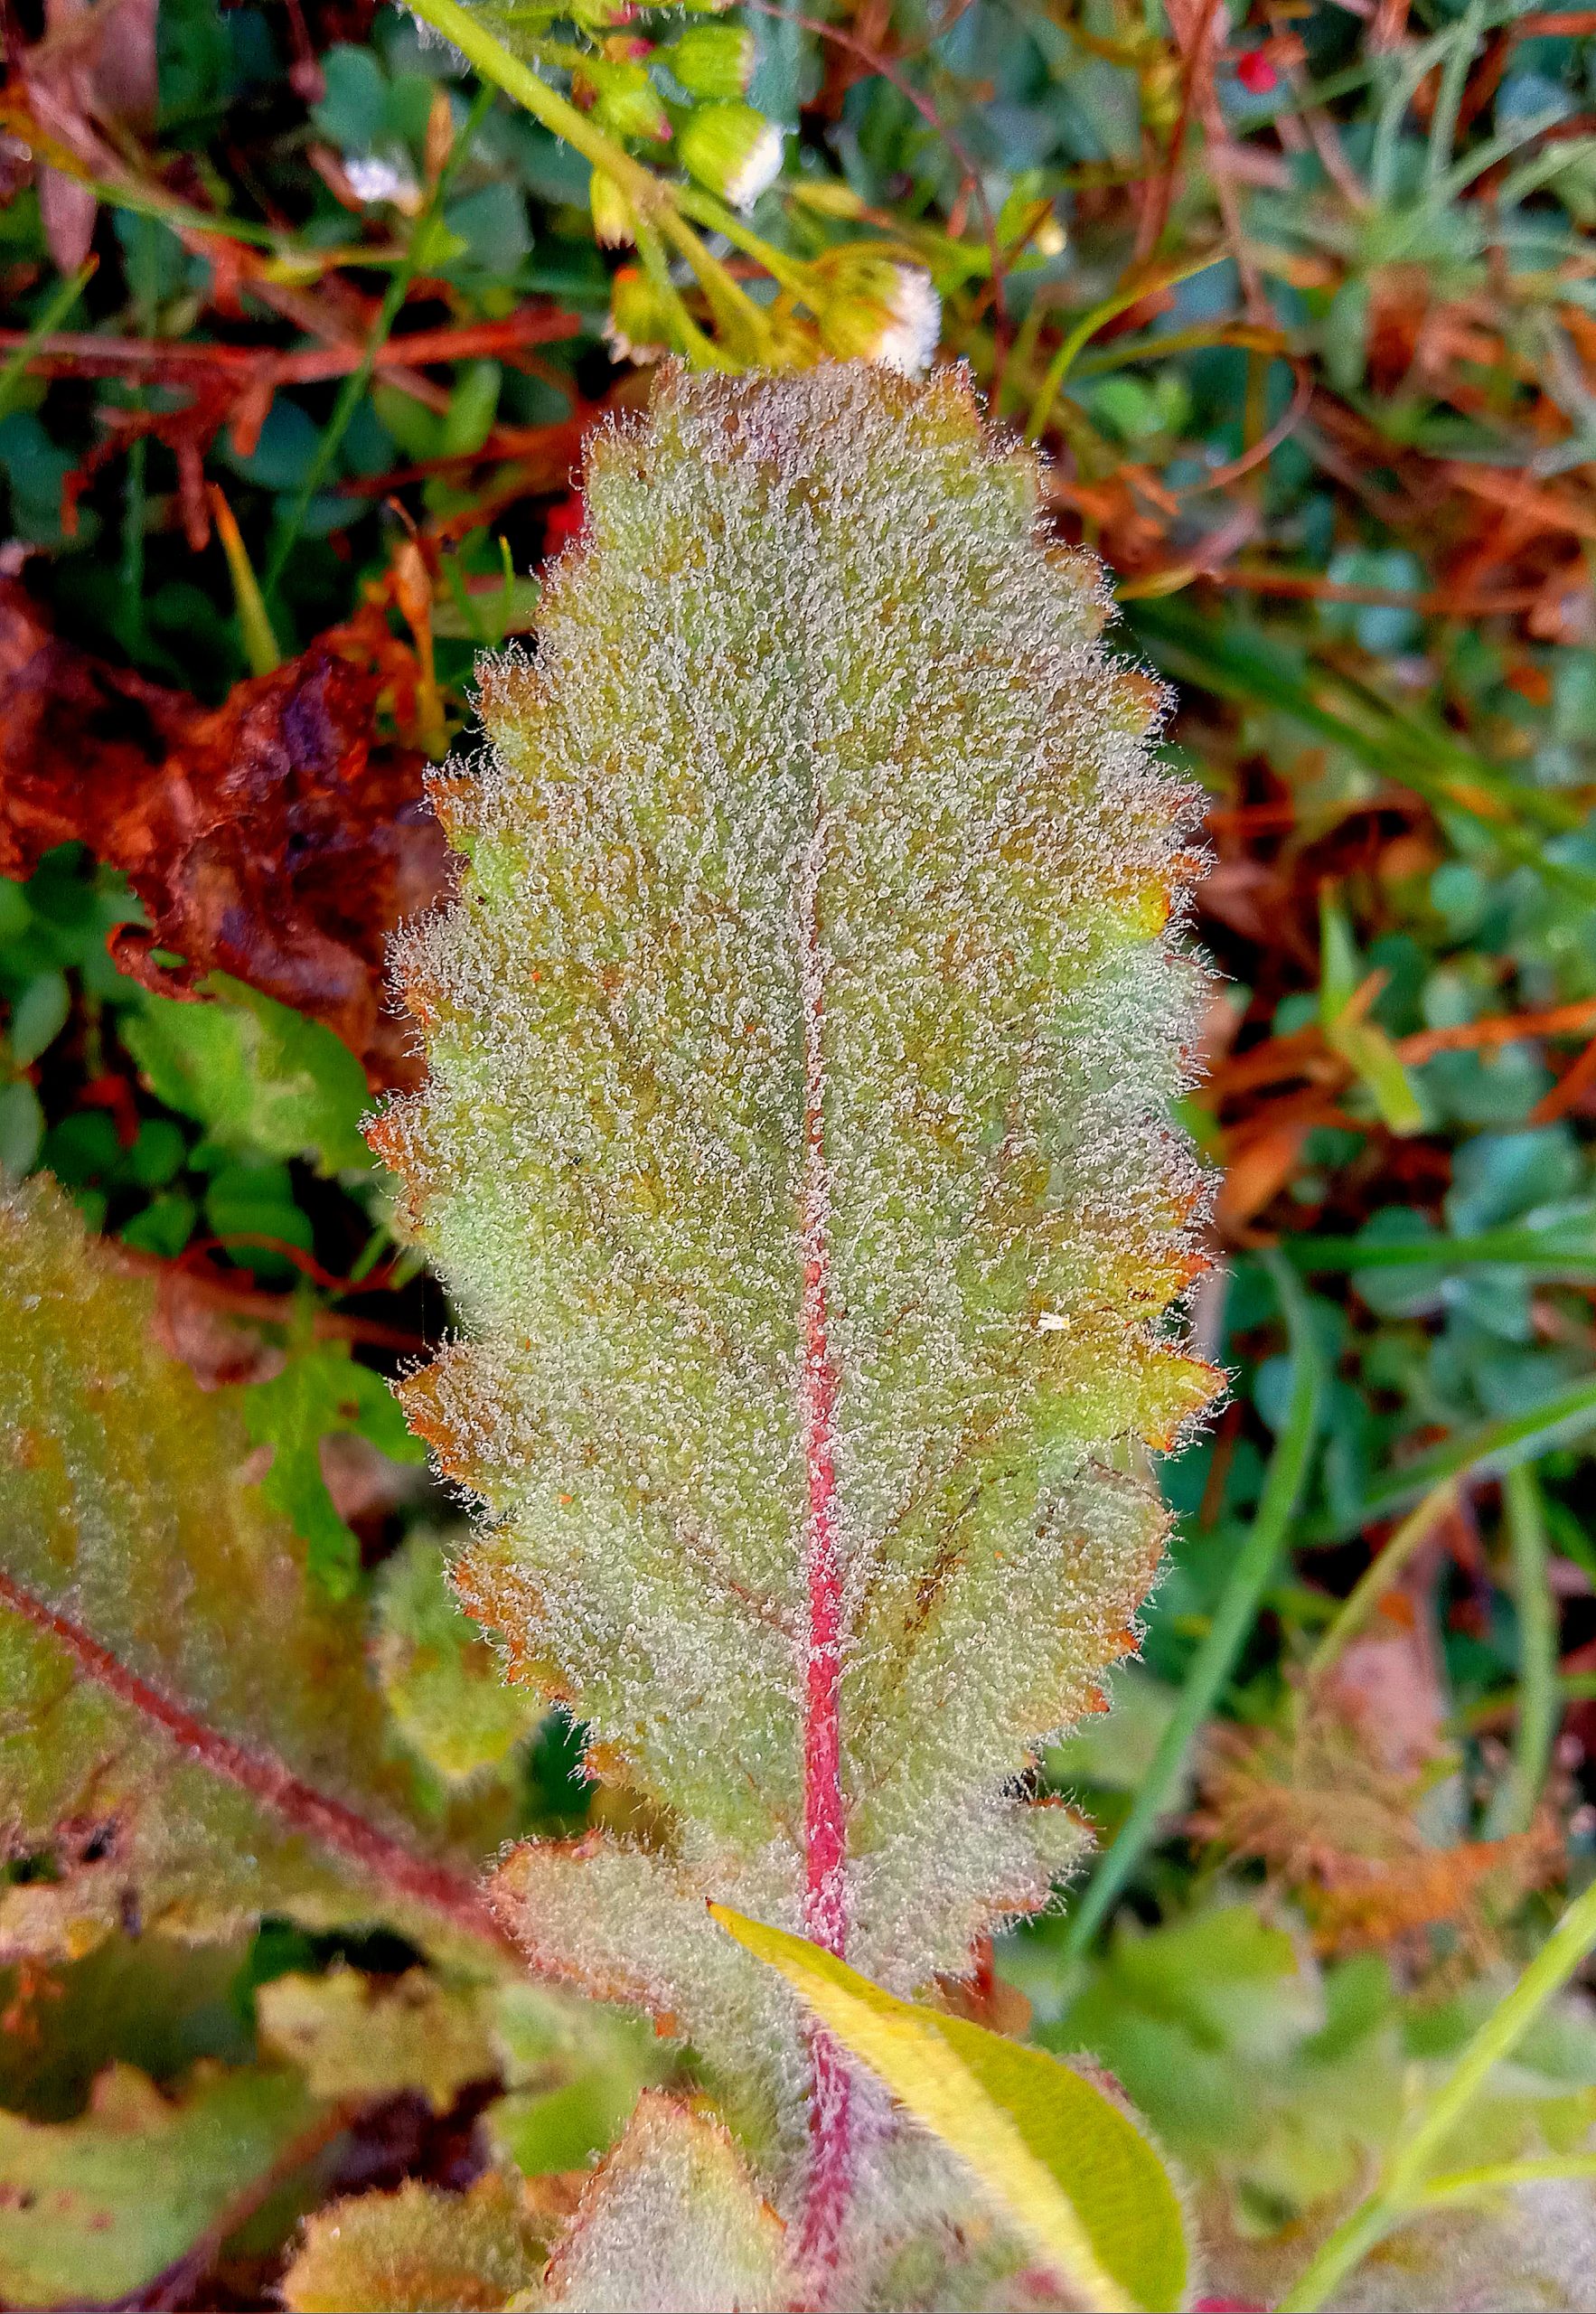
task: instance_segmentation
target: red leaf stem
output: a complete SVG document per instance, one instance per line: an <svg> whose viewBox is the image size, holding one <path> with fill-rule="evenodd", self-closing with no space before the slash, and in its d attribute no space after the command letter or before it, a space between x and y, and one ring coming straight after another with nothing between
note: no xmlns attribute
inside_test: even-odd
<svg viewBox="0 0 1596 2314"><path fill-rule="evenodd" d="M27 369L33 374L120 375L128 372L153 372L175 383L198 376L225 374L264 387L318 382L347 375L368 357L363 339L282 352L273 348L199 341L189 343L102 335L93 333L50 333L37 338L14 329L0 332L0 353L27 351ZM413 367L501 353L570 337L583 327L580 317L552 307L524 306L508 317L389 336L371 357L377 370Z"/></svg>
<svg viewBox="0 0 1596 2314"><path fill-rule="evenodd" d="M808 1499L803 1544L807 1605L803 1755L806 1933L840 1958L847 1941L846 1821L841 1779L840 1711L843 1623L835 1462L836 1365L828 1335L831 1198L824 1140L823 965L819 918L819 883L825 842L822 822L811 840L802 884L800 972L804 1066L803 1213L803 1252L802 1406ZM811 2166L799 2256L821 2303L838 2257L850 2185L849 2080L845 2063L831 2037L817 2029L812 2035Z"/></svg>

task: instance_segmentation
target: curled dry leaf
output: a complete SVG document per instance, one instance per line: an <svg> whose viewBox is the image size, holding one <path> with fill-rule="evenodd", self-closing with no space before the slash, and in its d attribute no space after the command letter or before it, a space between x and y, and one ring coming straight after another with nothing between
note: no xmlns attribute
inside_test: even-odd
<svg viewBox="0 0 1596 2314"><path fill-rule="evenodd" d="M1259 1859L1302 1906L1321 1951L1337 1954L1401 1943L1422 1960L1431 1931L1446 1927L1480 1963L1495 1957L1497 1924L1528 1891L1556 1878L1563 1849L1549 1820L1506 1839L1439 1841L1427 1831L1420 1805L1434 1780L1434 1759L1392 1765L1381 1736L1340 1707L1308 1705L1291 1730L1245 1730L1217 1725L1210 1733L1195 1830L1236 1858Z"/></svg>
<svg viewBox="0 0 1596 2314"><path fill-rule="evenodd" d="M383 1011L380 972L389 933L437 898L446 880L446 844L421 792L422 754L402 739L378 736L384 714L403 735L411 726L417 671L412 651L390 633L381 604L372 601L275 673L239 683L215 710L98 660L52 634L22 586L0 580L0 873L24 878L51 846L78 839L129 878L149 920L115 932L111 950L121 968L163 994L190 994L203 974L220 968L331 1028L363 1063L374 1086L407 1085L414 1076L405 1029ZM172 970L155 961L163 948L184 959Z"/></svg>

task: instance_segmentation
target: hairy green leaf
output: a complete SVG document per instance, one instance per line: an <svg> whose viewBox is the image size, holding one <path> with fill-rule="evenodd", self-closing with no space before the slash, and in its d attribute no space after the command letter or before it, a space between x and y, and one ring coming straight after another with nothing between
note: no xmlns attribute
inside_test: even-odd
<svg viewBox="0 0 1596 2314"><path fill-rule="evenodd" d="M680 2310L680 2314L713 2314L735 2307L743 2314L773 2314L793 2301L782 2223L759 2196L728 2133L709 2118L655 2091L643 2096L625 2133L597 2170L548 2271L545 2302L582 2314L624 2314L639 2306Z"/></svg>
<svg viewBox="0 0 1596 2314"><path fill-rule="evenodd" d="M298 2066L316 2096L366 2101L414 2087L423 2090L436 2112L446 2112L465 2083L494 2074L495 2055L475 1985L446 1982L418 1968L390 1980L375 1980L343 1966L322 1976L289 1973L261 1986L255 2000L263 2046Z"/></svg>
<svg viewBox="0 0 1596 2314"><path fill-rule="evenodd" d="M392 2194L371 2194L337 2203L309 2220L302 2246L278 2287L289 2314L438 2314L438 2309L476 2309L491 2314L511 2303L531 2308L543 2302L536 2289L547 2231L515 2182L490 2170L462 2196L411 2182Z"/></svg>
<svg viewBox="0 0 1596 2314"><path fill-rule="evenodd" d="M512 1677L566 1701L590 1730L589 1769L626 1786L645 1837L523 1848L499 1877L499 1907L540 1965L667 2017L776 2135L786 2187L805 2168L803 2025L784 1988L714 1932L705 1895L818 1934L900 1993L967 1967L972 1941L1001 1915L1039 1908L1077 1844L1066 1816L1016 1796L1038 1749L1096 1702L1104 1669L1131 1649L1166 1523L1144 1468L1208 1403L1216 1378L1186 1355L1167 1314L1198 1272L1203 1184L1168 1109L1186 1082L1199 980L1169 935L1194 872L1193 798L1150 758L1161 693L1103 652L1102 573L1040 537L1033 460L990 444L959 372L917 388L881 372L839 365L796 377L667 379L647 423L598 437L585 483L589 531L548 588L536 654L490 664L482 701L493 756L438 783L439 808L467 863L458 903L401 943L398 980L427 1039L428 1084L388 1109L371 1137L406 1181L414 1232L450 1282L469 1333L402 1388L409 1416L493 1521L457 1569L462 1597L502 1641Z"/></svg>
<svg viewBox="0 0 1596 2314"><path fill-rule="evenodd" d="M178 2094L167 2098L136 2070L118 2064L99 2076L86 2112L69 2121L43 2124L0 2110L0 2295L8 2304L49 2308L120 2302L160 2275L271 2172L318 2120L318 2107L300 2077L292 2072L202 2067Z"/></svg>
<svg viewBox="0 0 1596 2314"><path fill-rule="evenodd" d="M543 1699L502 1681L493 1651L452 1594L443 1545L428 1534L417 1532L382 1565L376 1585L376 1664L385 1696L400 1733L428 1764L448 1780L465 1780L501 1765L543 1717Z"/></svg>

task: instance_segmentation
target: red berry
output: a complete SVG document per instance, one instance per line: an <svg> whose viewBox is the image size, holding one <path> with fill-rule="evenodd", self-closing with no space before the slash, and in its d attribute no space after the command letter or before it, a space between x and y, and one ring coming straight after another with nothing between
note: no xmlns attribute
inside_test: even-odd
<svg viewBox="0 0 1596 2314"><path fill-rule="evenodd" d="M550 559L580 533L585 517L585 507L581 494L574 492L552 507L546 515L543 549L545 559Z"/></svg>
<svg viewBox="0 0 1596 2314"><path fill-rule="evenodd" d="M1278 83L1278 78L1274 66L1262 51L1255 50L1244 53L1236 63L1236 74L1243 86L1252 94L1263 95L1274 90Z"/></svg>

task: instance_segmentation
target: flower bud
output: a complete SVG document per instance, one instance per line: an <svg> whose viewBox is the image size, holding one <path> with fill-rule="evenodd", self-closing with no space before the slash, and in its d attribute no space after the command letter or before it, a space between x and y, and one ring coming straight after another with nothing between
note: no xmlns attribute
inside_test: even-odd
<svg viewBox="0 0 1596 2314"><path fill-rule="evenodd" d="M643 365L661 360L669 349L671 334L670 317L657 290L639 268L623 266L613 277L610 313L604 334L614 359Z"/></svg>
<svg viewBox="0 0 1596 2314"><path fill-rule="evenodd" d="M700 99L736 100L745 96L753 72L756 53L753 34L745 29L722 24L690 26L662 52L679 84Z"/></svg>
<svg viewBox="0 0 1596 2314"><path fill-rule="evenodd" d="M930 277L925 270L861 248L840 252L831 267L834 292L820 315L820 333L829 351L842 359L866 359L913 377L925 371L934 354L940 332L941 303Z"/></svg>
<svg viewBox="0 0 1596 2314"><path fill-rule="evenodd" d="M614 248L629 246L635 242L635 223L630 202L620 185L607 172L596 168L591 174L589 202L596 240L602 247Z"/></svg>
<svg viewBox="0 0 1596 2314"><path fill-rule="evenodd" d="M749 210L780 173L783 158L783 131L754 108L740 102L716 102L699 106L683 123L677 141L681 157L687 169L701 184L738 210Z"/></svg>
<svg viewBox="0 0 1596 2314"><path fill-rule="evenodd" d="M578 78L579 85L592 94L594 117L614 135L628 138L662 141L671 137L671 123L646 67L638 61L592 58L584 61Z"/></svg>

